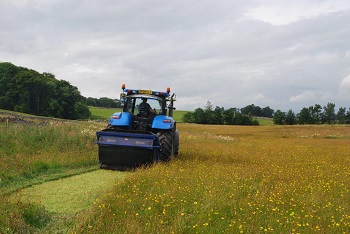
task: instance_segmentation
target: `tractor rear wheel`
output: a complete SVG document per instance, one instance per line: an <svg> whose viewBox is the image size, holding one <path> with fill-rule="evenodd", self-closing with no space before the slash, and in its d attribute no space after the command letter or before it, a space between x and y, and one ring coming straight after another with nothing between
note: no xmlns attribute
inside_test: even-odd
<svg viewBox="0 0 350 234"><path fill-rule="evenodd" d="M177 156L178 154L180 141L179 143L179 131L177 130L175 130L174 146L174 155Z"/></svg>
<svg viewBox="0 0 350 234"><path fill-rule="evenodd" d="M169 161L171 157L172 153L173 139L173 130L163 130L165 131L161 131L158 133L160 146L160 154L161 152L160 159L162 161Z"/></svg>

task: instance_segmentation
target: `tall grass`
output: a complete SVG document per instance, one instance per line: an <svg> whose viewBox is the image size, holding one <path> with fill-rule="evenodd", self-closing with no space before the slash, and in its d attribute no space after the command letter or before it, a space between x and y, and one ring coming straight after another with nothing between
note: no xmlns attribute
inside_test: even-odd
<svg viewBox="0 0 350 234"><path fill-rule="evenodd" d="M45 208L37 204L23 203L22 202L14 203L3 196L6 194L19 188L32 185L38 182L61 177L72 173L76 173L93 168L98 168L97 153L97 149L94 143L96 130L102 128L101 124L85 122L73 122L51 121L47 125L25 124L10 123L8 128L5 123L0 124L0 193L3 197L0 207L0 233L32 233L37 229L42 227L49 222L49 215Z"/></svg>
<svg viewBox="0 0 350 234"><path fill-rule="evenodd" d="M350 229L349 203L350 197L350 135L349 126L269 126L265 127L207 126L180 124L181 146L179 157L169 163L152 165L152 167L140 169L128 177L103 198L95 202L95 207L88 216L77 225L75 231L86 233L264 233L347 233Z"/></svg>
<svg viewBox="0 0 350 234"><path fill-rule="evenodd" d="M75 226L72 232L83 233L264 233L347 233L350 229L349 203L350 197L350 126L256 126L252 127L232 126L210 126L187 124L177 124L180 131L180 155L168 163L156 163L150 167L138 169L116 184L111 186L111 191L93 202L91 210L84 211L70 219L59 217L60 225ZM40 127L29 125L10 124L8 130L4 124L0 124L0 192L28 181L36 180L41 176L49 176L53 173L97 164L97 148L93 143L96 131L104 127L106 123L74 122L53 122L49 125ZM0 207L0 233L30 233L43 231L43 227L56 222L57 217L40 204L14 203L3 197ZM48 228L52 233L56 230Z"/></svg>
<svg viewBox="0 0 350 234"><path fill-rule="evenodd" d="M79 167L82 165L87 165L96 164L96 146L94 145L96 126L87 122L60 122L52 123L41 127L33 125L10 124L8 129L4 124L0 125L0 145L1 143L0 154L1 161L0 168L0 173L1 185L3 186L9 183L17 177L28 177L52 169L63 167Z"/></svg>

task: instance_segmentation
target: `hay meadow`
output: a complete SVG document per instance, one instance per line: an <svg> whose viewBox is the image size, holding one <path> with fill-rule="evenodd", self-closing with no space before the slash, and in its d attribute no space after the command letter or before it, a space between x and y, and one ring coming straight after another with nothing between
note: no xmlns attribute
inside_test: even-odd
<svg viewBox="0 0 350 234"><path fill-rule="evenodd" d="M52 233L52 231L70 233L350 233L350 125L294 126L211 126L179 123L180 137L180 154L168 163L158 163L124 173L123 179L115 180L106 191L93 200L88 208L69 214L49 211L44 205L7 200L0 205L0 233ZM1 193L5 198L20 188L46 183L45 177L54 180L54 175L67 177L75 173L84 174L84 170L97 170L97 146L93 144L95 131L102 127L103 123L87 122L67 122L42 126L14 124L7 128L4 123L0 124Z"/></svg>

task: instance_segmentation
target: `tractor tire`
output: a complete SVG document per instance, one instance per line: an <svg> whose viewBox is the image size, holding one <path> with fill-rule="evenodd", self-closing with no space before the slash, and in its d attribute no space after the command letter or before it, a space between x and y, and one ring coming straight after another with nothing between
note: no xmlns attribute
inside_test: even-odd
<svg viewBox="0 0 350 234"><path fill-rule="evenodd" d="M173 130L163 130L158 133L160 146L160 161L169 161L171 158L172 153L173 149Z"/></svg>
<svg viewBox="0 0 350 234"><path fill-rule="evenodd" d="M178 154L180 142L179 141L179 131L177 130L175 130L174 146L174 156L177 156Z"/></svg>

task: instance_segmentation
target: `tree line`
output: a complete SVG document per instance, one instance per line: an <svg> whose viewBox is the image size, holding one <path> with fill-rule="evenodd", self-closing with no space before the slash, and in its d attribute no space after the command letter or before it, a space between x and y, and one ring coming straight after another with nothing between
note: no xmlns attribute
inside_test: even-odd
<svg viewBox="0 0 350 234"><path fill-rule="evenodd" d="M336 113L335 103L329 103L322 108L322 105L316 104L307 108L307 107L302 108L300 112L296 114L291 110L284 112L280 110L277 110L274 115L273 120L274 124L281 125L307 124L350 124L350 107L348 112L345 107L340 107Z"/></svg>
<svg viewBox="0 0 350 234"><path fill-rule="evenodd" d="M263 118L265 114L269 116L273 114L273 110L268 107L262 109L268 110L264 115L261 111L261 107L257 108L253 105L248 106L245 108L232 108L226 109L216 106L215 109L209 100L204 108L205 109L199 108L195 109L194 112L189 112L185 113L182 120L187 123L205 124L224 125L260 125L257 119L253 118L251 111L255 109L260 111L259 113Z"/></svg>
<svg viewBox="0 0 350 234"><path fill-rule="evenodd" d="M350 107L347 111L346 107L341 107L336 111L334 103L329 103L323 107L318 104L308 107L302 108L300 112L296 114L291 110L284 112L280 110L275 111L268 106L263 108L252 104L242 108L231 108L225 110L225 108L216 106L215 109L209 100L204 109L198 108L193 112L187 112L183 117L183 122L191 123L204 124L229 125L259 125L259 121L253 117L263 117L272 118L274 124L279 125L311 124L350 124Z"/></svg>
<svg viewBox="0 0 350 234"><path fill-rule="evenodd" d="M123 107L120 101L121 100L108 98L106 97L102 97L97 99L97 98L88 97L87 99L86 97L86 105L91 106L99 107L112 108L121 108Z"/></svg>

